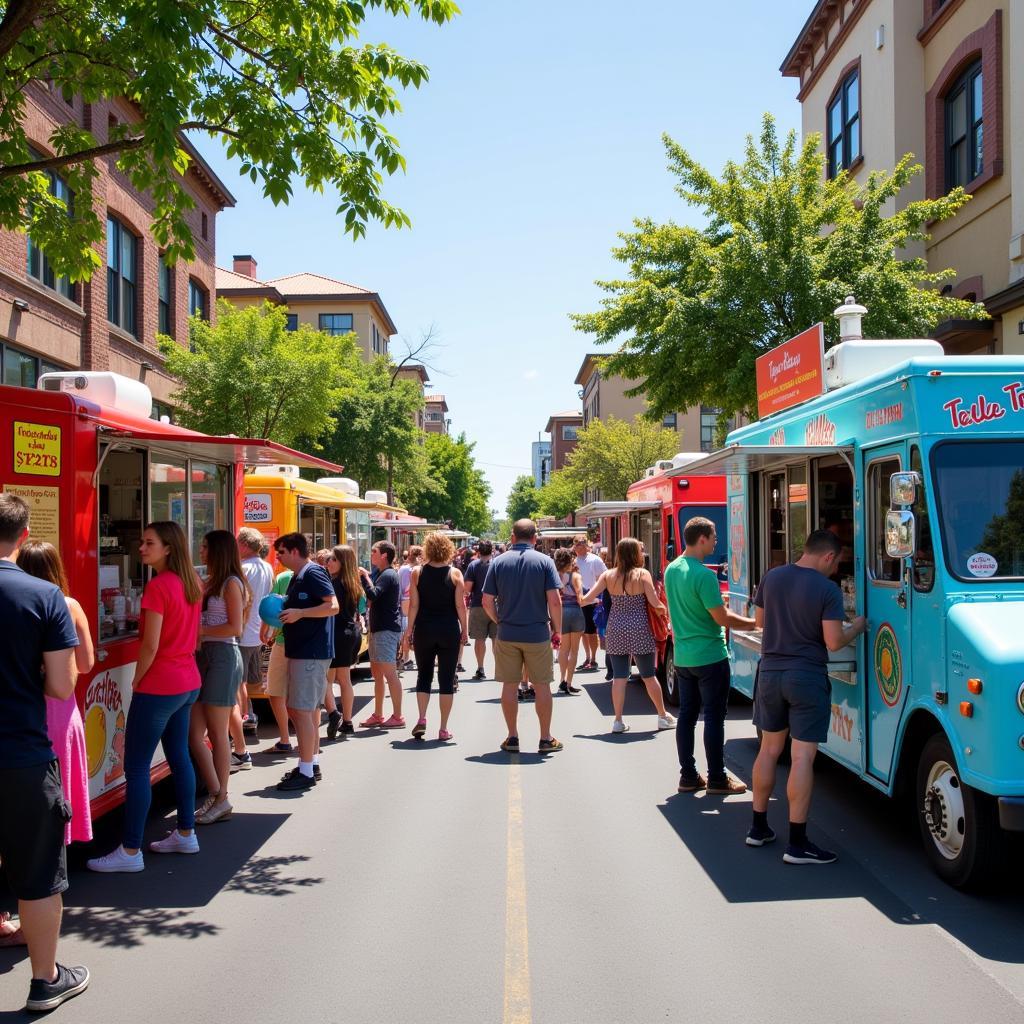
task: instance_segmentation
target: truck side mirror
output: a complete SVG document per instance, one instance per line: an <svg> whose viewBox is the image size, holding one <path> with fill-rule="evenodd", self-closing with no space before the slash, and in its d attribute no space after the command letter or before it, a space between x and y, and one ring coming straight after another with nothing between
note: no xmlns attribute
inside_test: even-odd
<svg viewBox="0 0 1024 1024"><path fill-rule="evenodd" d="M887 512L885 523L885 544L887 557L903 559L911 556L915 549L915 519L913 513L903 510Z"/></svg>
<svg viewBox="0 0 1024 1024"><path fill-rule="evenodd" d="M912 506L916 500L916 491L921 482L920 476L917 472L907 471L892 474L890 478L890 505L903 507Z"/></svg>

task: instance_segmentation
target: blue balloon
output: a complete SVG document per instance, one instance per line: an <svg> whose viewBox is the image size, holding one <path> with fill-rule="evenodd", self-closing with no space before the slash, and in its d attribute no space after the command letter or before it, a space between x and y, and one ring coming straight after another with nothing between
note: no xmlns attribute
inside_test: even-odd
<svg viewBox="0 0 1024 1024"><path fill-rule="evenodd" d="M268 594L261 601L258 610L259 617L265 624L273 628L280 629L283 625L280 618L280 614L284 607L285 596L277 594Z"/></svg>

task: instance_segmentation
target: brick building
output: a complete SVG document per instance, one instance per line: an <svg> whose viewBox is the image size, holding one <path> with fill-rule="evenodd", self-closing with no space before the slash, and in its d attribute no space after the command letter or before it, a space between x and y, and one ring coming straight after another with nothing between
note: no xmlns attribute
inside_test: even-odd
<svg viewBox="0 0 1024 1024"><path fill-rule="evenodd" d="M576 448L578 432L584 424L583 413L573 410L551 414L545 428L545 432L550 434L550 449L549 472L555 472L564 468L568 455Z"/></svg>
<svg viewBox="0 0 1024 1024"><path fill-rule="evenodd" d="M424 398L424 416L423 429L428 433L447 434L450 421L447 416L449 409L444 394L426 394Z"/></svg>
<svg viewBox="0 0 1024 1024"><path fill-rule="evenodd" d="M190 143L181 141L193 160L184 183L196 206L187 214L195 239L196 259L168 266L150 233L153 204L150 196L138 193L115 166L115 156L96 160L99 173L94 184L94 205L106 225L105 237L97 246L104 260L89 282L74 284L54 276L42 251L23 233L0 230L0 343L4 383L33 387L40 372L63 369L110 370L145 382L153 393L155 414L167 411L176 382L166 373L155 341L158 330L187 346L189 313L196 310L211 317L215 272L215 226L217 214L236 201ZM57 125L73 123L90 131L100 143L107 141L112 126L139 120L130 103L120 100L85 103L77 96L67 100L35 82L28 89L25 126L30 143L39 153L50 153L48 142ZM66 197L67 187L57 173L51 173L52 191Z"/></svg>

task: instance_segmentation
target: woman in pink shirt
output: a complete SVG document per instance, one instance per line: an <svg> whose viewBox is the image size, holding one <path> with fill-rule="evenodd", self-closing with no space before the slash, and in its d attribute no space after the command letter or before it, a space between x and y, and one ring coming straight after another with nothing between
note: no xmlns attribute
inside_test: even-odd
<svg viewBox="0 0 1024 1024"><path fill-rule="evenodd" d="M188 749L189 716L201 684L195 659L201 612L202 589L191 563L185 535L175 522L154 522L145 527L140 546L141 561L157 574L147 585L142 598L141 639L125 733L125 766L126 794L122 844L106 856L87 861L90 869L101 872L137 872L145 869L141 848L145 823L151 803L150 766L160 742L174 778L178 817L177 828L163 839L149 843L152 851L159 853L198 853L199 847L194 831L196 780Z"/></svg>

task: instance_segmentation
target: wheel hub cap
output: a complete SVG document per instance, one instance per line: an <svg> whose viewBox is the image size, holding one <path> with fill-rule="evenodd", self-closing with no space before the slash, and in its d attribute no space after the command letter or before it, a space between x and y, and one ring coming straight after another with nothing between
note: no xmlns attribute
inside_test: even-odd
<svg viewBox="0 0 1024 1024"><path fill-rule="evenodd" d="M963 846L965 833L965 816L962 790L959 779L954 769L945 762L936 762L930 771L923 796L922 812L932 838L941 854L950 861L960 855Z"/></svg>

